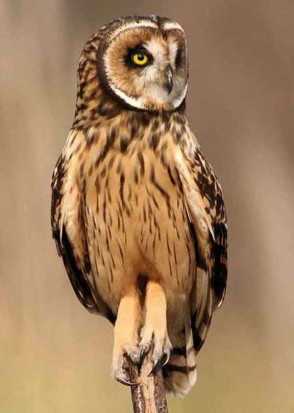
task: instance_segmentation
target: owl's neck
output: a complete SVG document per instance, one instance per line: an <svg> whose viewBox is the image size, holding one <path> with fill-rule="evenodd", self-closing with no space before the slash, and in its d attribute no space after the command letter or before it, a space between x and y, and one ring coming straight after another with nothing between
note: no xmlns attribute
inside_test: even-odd
<svg viewBox="0 0 294 413"><path fill-rule="evenodd" d="M176 111L172 112L152 112L131 110L123 108L108 100L102 100L96 99L90 101L88 105L83 106L76 114L72 129L84 131L84 136L92 135L95 130L99 131L101 127L107 130L115 130L116 137L123 143L124 139L131 140L136 139L140 140L147 136L156 141L157 137L169 132L175 142L179 142L181 138L185 133L188 125L184 107L180 108Z"/></svg>
<svg viewBox="0 0 294 413"><path fill-rule="evenodd" d="M80 117L76 117L73 127L67 141L67 155L69 160L73 154L79 153L92 151L94 157L97 157L95 164L100 163L107 155L111 149L118 153L133 153L137 151L144 151L149 148L165 162L166 151L170 144L187 148L190 144L190 131L184 110L172 112L164 112L156 113L152 112L134 111L120 108L116 114L110 111L106 114L101 115L98 111L97 106L93 102L92 110L88 113L85 109L85 114Z"/></svg>
<svg viewBox="0 0 294 413"><path fill-rule="evenodd" d="M79 129L85 132L94 127L99 127L102 125L115 126L124 124L128 128L129 125L138 130L141 126L146 127L151 124L156 129L159 124L168 129L173 125L186 123L185 106L185 101L175 112L169 112L165 111L159 112L152 112L128 109L124 107L107 93L103 89L100 85L96 76L90 81L84 82L79 82L78 87L77 99L75 115L73 125L73 129Z"/></svg>

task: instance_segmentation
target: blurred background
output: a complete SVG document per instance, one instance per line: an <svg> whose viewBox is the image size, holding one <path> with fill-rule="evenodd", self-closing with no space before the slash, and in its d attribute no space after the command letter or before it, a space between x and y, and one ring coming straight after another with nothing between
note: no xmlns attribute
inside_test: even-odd
<svg viewBox="0 0 294 413"><path fill-rule="evenodd" d="M221 180L226 199L230 230L229 247L229 283L227 297L222 309L216 313L207 341L198 359L199 382L185 399L169 398L170 413L289 413L294 411L294 307L293 303L294 279L293 205L294 201L294 118L293 113L294 95L293 78L294 56L294 4L292 0L196 0L52 0L48 1L20 0L1 0L0 57L0 181L1 185L0 222L1 319L0 336L0 411L10 413L79 413L87 411L103 413L131 412L130 391L110 378L112 343L112 327L103 319L89 314L78 302L71 287L51 236L49 215L51 174L72 122L75 105L77 61L85 42L96 29L116 17L137 14L160 14L176 20L185 28L188 40L190 63L190 84L187 102L190 123Z"/></svg>

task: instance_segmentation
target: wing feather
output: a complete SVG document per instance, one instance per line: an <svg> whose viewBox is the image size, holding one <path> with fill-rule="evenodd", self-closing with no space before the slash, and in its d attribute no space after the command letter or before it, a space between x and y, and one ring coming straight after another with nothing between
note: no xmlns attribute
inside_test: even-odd
<svg viewBox="0 0 294 413"><path fill-rule="evenodd" d="M206 337L210 324L213 311L222 304L225 295L227 278L227 223L224 202L221 188L217 178L210 165L206 160L196 139L192 138L192 142L176 153L175 160L183 191L187 213L195 240L195 247L197 259L197 274L195 284L195 289L191 305L192 328L195 350L199 351Z"/></svg>
<svg viewBox="0 0 294 413"><path fill-rule="evenodd" d="M62 257L66 270L75 293L82 304L91 312L100 313L106 316L113 324L115 317L99 294L96 287L92 281L93 279L87 241L87 230L85 222L83 195L73 180L69 178L68 162L62 154L58 161L52 177L52 190L51 219L52 231L56 244L59 255Z"/></svg>

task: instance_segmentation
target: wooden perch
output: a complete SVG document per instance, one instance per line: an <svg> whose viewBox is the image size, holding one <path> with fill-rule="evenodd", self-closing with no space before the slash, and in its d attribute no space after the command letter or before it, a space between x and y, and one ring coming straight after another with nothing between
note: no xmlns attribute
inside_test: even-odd
<svg viewBox="0 0 294 413"><path fill-rule="evenodd" d="M132 400L134 413L168 413L168 410L164 385L162 373L162 369L159 369L155 374L151 373L153 366L152 355L150 351L149 352L144 359L140 373L138 370L132 363L129 363L130 375L131 382L138 382L141 384L132 387Z"/></svg>

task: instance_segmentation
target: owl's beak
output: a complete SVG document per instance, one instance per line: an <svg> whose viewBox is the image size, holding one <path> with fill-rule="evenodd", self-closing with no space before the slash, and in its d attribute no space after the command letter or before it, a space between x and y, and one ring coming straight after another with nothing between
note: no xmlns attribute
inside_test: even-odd
<svg viewBox="0 0 294 413"><path fill-rule="evenodd" d="M165 70L165 81L163 85L164 89L168 92L169 95L171 93L173 86L173 74L172 69L170 65L168 65Z"/></svg>

